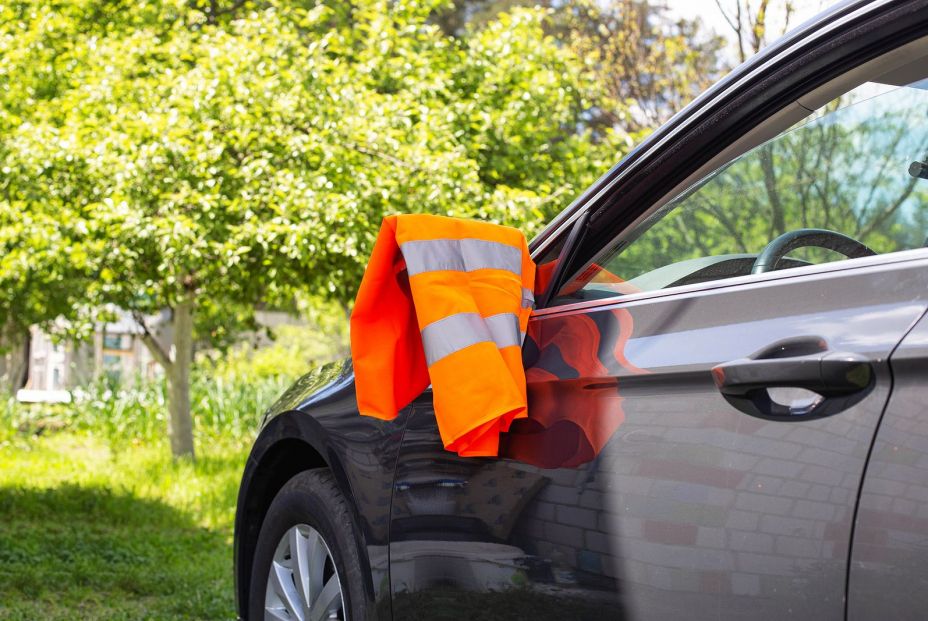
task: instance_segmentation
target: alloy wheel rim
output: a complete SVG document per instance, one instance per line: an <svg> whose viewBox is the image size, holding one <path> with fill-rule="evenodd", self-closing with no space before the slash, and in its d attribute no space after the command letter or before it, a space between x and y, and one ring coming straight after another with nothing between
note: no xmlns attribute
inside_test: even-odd
<svg viewBox="0 0 928 621"><path fill-rule="evenodd" d="M314 528L306 524L299 524L289 529L279 541L272 560L267 583L265 602L265 621L301 621L346 620L344 601L341 585L331 552L320 533Z"/></svg>

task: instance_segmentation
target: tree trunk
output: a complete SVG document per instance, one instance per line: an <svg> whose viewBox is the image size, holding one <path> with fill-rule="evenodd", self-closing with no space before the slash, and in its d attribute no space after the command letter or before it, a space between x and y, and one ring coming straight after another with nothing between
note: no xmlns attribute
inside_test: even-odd
<svg viewBox="0 0 928 621"><path fill-rule="evenodd" d="M170 366L166 369L169 387L170 435L172 453L176 457L194 457L193 423L190 405L190 375L193 351L193 296L189 294L174 308L173 325L174 358Z"/></svg>
<svg viewBox="0 0 928 621"><path fill-rule="evenodd" d="M189 380L193 354L193 328L194 294L189 291L173 310L173 357L161 345L149 330L141 313L134 313L134 318L142 330L141 339L156 360L164 368L168 386L169 434L172 453L174 457L194 457L193 423L190 405Z"/></svg>
<svg viewBox="0 0 928 621"><path fill-rule="evenodd" d="M28 372L30 352L30 335L28 329L21 333L8 329L1 329L0 334L0 398L7 395L14 395L18 389L24 386Z"/></svg>

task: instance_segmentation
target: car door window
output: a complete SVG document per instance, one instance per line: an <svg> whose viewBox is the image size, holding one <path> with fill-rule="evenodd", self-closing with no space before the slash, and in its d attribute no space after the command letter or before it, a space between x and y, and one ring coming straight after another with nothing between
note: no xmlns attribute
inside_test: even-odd
<svg viewBox="0 0 928 621"><path fill-rule="evenodd" d="M595 262L560 290L557 304L665 288L922 247L928 234L928 79L903 87L868 82L831 102L800 123L732 161L684 191L606 249Z"/></svg>

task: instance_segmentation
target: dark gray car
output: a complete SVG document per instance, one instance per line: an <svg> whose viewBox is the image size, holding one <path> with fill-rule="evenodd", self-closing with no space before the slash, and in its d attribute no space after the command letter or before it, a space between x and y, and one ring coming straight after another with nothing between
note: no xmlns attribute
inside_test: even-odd
<svg viewBox="0 0 928 621"><path fill-rule="evenodd" d="M390 422L364 418L357 414L350 362L301 379L269 412L243 476L236 527L236 574L241 615L248 618L304 618L303 611L343 618L420 619L922 619L928 614L928 294L928 6L925 1L846 2L796 30L714 87L647 140L559 216L530 246L539 268L538 308L530 324L525 350L530 415L504 434L500 458L461 458L442 449L428 391ZM310 546L320 560L315 566L299 560Z"/></svg>

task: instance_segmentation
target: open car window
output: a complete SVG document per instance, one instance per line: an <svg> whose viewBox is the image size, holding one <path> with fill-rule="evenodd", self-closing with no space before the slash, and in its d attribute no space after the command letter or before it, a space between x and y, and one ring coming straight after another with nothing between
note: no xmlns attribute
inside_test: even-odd
<svg viewBox="0 0 928 621"><path fill-rule="evenodd" d="M583 271L559 290L555 305L647 291L922 247L928 236L928 78L901 87L869 81L829 103L798 124L727 163L668 202L628 234L623 234Z"/></svg>

